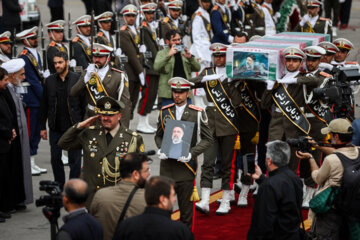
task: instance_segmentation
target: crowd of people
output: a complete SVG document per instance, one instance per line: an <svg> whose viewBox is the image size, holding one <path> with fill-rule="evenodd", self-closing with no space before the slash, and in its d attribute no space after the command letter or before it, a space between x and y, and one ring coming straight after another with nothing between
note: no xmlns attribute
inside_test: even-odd
<svg viewBox="0 0 360 240"><path fill-rule="evenodd" d="M66 40L64 34L66 28L64 19L54 19L45 25L50 42L41 55L37 49L40 29L36 26L19 32L14 36L13 29L0 34L0 126L2 147L0 151L0 222L4 222L15 212L25 209L33 201L32 178L48 171L35 163L40 139L49 140L52 172L63 193L63 206L70 213L63 218L65 223L58 233L58 239L153 239L193 239L195 209L209 215L211 194L215 175L220 176L222 196L216 215L230 215L233 202L239 207L248 207L249 191L256 197L248 239L301 239L302 209L310 209L309 217L313 219L312 232L320 239L360 239L359 210L352 201L358 201L359 186L351 188L355 195L345 207L344 179L350 167L357 173L360 160L357 147L351 145L352 139L360 139L356 120L353 127L355 86L351 86L344 114L337 113L335 103L327 103L314 89L326 89L343 69L359 69L358 63L346 61L354 45L345 38L336 38L338 12L334 12L334 21L321 17L322 2L314 0L295 4L290 13L281 11L288 1L272 6L272 1L200 0L195 4L180 0L153 2L149 0L142 0L133 4L118 4L116 12L108 11L78 17L67 30L77 32L75 38ZM281 51L281 60L287 73L276 80L263 81L228 78L226 62L229 50L255 39L276 34L280 26L287 31L324 34L332 39L306 48L288 47ZM191 122L194 126L185 152L179 144L171 153L164 148L168 120ZM150 172L142 134L153 134L160 165L160 175L149 178ZM315 212L311 201L334 187L344 199L335 203L326 212ZM285 143L286 139L298 139L302 136L308 136L304 141L315 149L310 151L298 150L298 144ZM180 223L169 219L176 197L180 212ZM246 58L246 71L261 68L255 64L256 57L250 54ZM157 126L153 127L148 120L153 109L159 109ZM253 175L244 168L245 162L252 158L256 163ZM25 47L18 56L13 53L14 38ZM66 182L64 164L70 165L70 180ZM325 0L325 11L328 18L331 6L330 0ZM135 131L130 129L130 123L136 117L138 121ZM177 143L183 142L184 128L178 127L181 132ZM198 169L201 169L200 184L195 181ZM198 157L203 154L203 165L198 165ZM281 26L282 18L287 18L287 24ZM199 200L197 185L202 192ZM235 191L240 195L235 203Z"/></svg>

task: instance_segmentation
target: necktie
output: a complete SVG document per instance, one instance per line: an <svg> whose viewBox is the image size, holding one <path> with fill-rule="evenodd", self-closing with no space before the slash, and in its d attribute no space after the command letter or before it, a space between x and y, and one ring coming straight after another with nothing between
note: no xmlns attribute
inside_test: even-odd
<svg viewBox="0 0 360 240"><path fill-rule="evenodd" d="M113 138L111 134L110 133L109 131L106 135L107 145L111 144L110 143Z"/></svg>

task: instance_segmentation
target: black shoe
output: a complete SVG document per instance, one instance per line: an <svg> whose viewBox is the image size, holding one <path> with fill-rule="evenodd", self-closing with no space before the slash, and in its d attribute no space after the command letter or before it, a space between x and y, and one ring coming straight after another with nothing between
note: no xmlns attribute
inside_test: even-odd
<svg viewBox="0 0 360 240"><path fill-rule="evenodd" d="M0 212L0 218L5 218L3 219L11 218L11 214L10 213Z"/></svg>
<svg viewBox="0 0 360 240"><path fill-rule="evenodd" d="M21 203L23 204L19 204L15 206L15 210L18 211L22 211L27 209L25 208L27 208L25 204Z"/></svg>
<svg viewBox="0 0 360 240"><path fill-rule="evenodd" d="M0 217L0 223L7 221L5 219Z"/></svg>

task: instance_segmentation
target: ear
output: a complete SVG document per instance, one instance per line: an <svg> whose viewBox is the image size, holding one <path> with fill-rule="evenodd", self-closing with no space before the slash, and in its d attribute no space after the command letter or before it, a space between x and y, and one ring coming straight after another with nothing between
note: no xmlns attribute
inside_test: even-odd
<svg viewBox="0 0 360 240"><path fill-rule="evenodd" d="M132 178L136 180L139 180L140 179L140 175L139 171L136 170L132 172Z"/></svg>

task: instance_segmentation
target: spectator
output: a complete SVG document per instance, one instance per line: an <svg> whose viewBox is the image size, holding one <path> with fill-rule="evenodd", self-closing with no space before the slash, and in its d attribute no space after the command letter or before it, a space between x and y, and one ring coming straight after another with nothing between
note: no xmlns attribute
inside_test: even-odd
<svg viewBox="0 0 360 240"><path fill-rule="evenodd" d="M64 187L63 196L63 203L65 210L69 213L63 217L64 223L65 223L60 229L57 235L56 240L69 240L73 239L84 240L99 240L103 239L103 231L100 224L94 217L87 213L85 207L85 203L87 198L89 194L87 183L80 179L72 179L65 183Z"/></svg>
<svg viewBox="0 0 360 240"><path fill-rule="evenodd" d="M301 206L303 194L303 185L300 179L287 166L290 159L290 146L286 143L279 140L266 143L267 151L265 163L269 172L269 178L265 178L259 166L255 165L255 172L252 176L260 184L253 210L251 225L246 239L274 239L279 240L298 239L300 240Z"/></svg>
<svg viewBox="0 0 360 240"><path fill-rule="evenodd" d="M48 6L50 9L51 18L50 22L52 22L58 20L64 20L64 10L63 6L64 4L63 0L48 0Z"/></svg>
<svg viewBox="0 0 360 240"><path fill-rule="evenodd" d="M103 228L104 232L104 240L112 240L117 225L120 220L120 216L124 216L122 220L131 217L139 215L143 212L146 206L144 195L144 188L146 181L150 174L150 170L148 164L149 159L145 154L139 153L128 153L125 157L120 160L120 175L122 178L120 182L115 186L101 189L96 193L90 208L90 213L99 221ZM129 198L130 202L126 210L124 207Z"/></svg>
<svg viewBox="0 0 360 240"><path fill-rule="evenodd" d="M13 41L15 37L14 34L14 29L16 29L16 33L20 31L20 22L21 24L20 13L22 12L22 8L19 3L18 0L2 0L2 17L0 25L2 26L2 30L5 31L10 31L11 33L12 39Z"/></svg>
<svg viewBox="0 0 360 240"><path fill-rule="evenodd" d="M131 240L151 239L166 240L170 239L173 240L181 239L182 240L193 239L192 232L181 222L171 220L171 214L176 198L174 187L175 183L174 181L166 177L160 176L151 177L145 186L145 199L147 206L143 214L138 216L127 219L120 224L118 229L115 233L114 239Z"/></svg>

